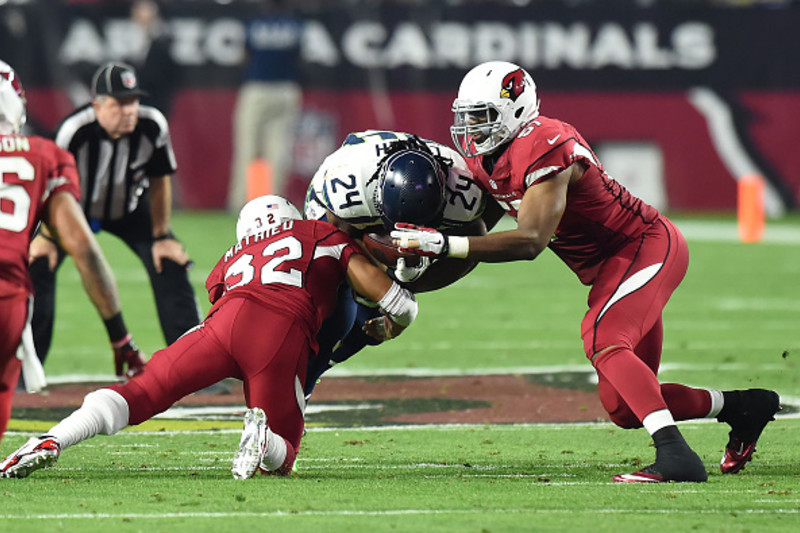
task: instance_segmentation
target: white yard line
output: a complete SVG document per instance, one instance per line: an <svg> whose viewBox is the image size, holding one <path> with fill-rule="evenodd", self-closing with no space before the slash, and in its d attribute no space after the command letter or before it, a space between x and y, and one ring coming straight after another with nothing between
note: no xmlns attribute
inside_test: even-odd
<svg viewBox="0 0 800 533"><path fill-rule="evenodd" d="M574 509L545 509L541 508L521 510L522 509L497 509L491 512L485 509L398 509L376 510L372 509L287 511L245 512L184 512L162 513L57 513L50 514L16 513L0 514L0 519L49 520L84 519L153 519L186 518L240 518L244 517L271 518L365 516L447 515L502 514L528 514L573 515L582 513L591 515L600 514L630 514L669 515L679 514L690 515L720 515L729 516L732 512L728 509L706 509L702 510L690 509L640 509L634 512L629 508L611 508L578 510ZM735 510L737 514L787 514L791 515L800 514L800 508L773 508L767 509L743 508Z"/></svg>

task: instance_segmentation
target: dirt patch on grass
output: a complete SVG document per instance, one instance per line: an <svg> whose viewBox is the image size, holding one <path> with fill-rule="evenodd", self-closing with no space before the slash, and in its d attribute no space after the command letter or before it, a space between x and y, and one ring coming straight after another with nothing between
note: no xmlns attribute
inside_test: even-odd
<svg viewBox="0 0 800 533"><path fill-rule="evenodd" d="M309 415L309 423L344 423L358 425L369 423L395 424L400 423L422 424L429 423L503 423L575 422L607 420L607 416L585 374L571 375L500 375L444 377L336 377L323 379L315 389L310 405L324 408L328 404L370 404L369 413L355 411L343 418L343 413ZM16 393L14 399L14 418L57 419L80 405L85 394L103 385L95 383L50 386L43 394ZM194 406L211 405L239 405L243 403L242 387L238 381L228 380L226 386L193 394L181 400L178 405Z"/></svg>

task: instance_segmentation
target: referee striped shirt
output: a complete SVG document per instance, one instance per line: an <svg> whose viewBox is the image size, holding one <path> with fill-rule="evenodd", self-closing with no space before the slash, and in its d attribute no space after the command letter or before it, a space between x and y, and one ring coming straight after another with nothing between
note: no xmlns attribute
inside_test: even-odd
<svg viewBox="0 0 800 533"><path fill-rule="evenodd" d="M149 185L148 178L173 174L177 168L176 160L170 139L167 120L161 112L150 106L140 105L138 123L134 131L117 139L112 139L98 123L92 104L87 104L66 117L56 129L55 143L75 155L81 182L82 206L88 219L103 222L121 219L137 208L140 198Z"/></svg>

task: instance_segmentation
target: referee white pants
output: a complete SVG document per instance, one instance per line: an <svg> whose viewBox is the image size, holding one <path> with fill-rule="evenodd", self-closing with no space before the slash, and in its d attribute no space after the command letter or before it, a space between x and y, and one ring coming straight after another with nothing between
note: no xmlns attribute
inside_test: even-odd
<svg viewBox="0 0 800 533"><path fill-rule="evenodd" d="M246 82L240 89L234 114L233 135L233 158L227 205L230 212L238 212L247 200L247 169L251 162L258 158L264 158L271 168L273 193L285 196L288 177L291 170L295 129L302 107L302 89L294 82Z"/></svg>

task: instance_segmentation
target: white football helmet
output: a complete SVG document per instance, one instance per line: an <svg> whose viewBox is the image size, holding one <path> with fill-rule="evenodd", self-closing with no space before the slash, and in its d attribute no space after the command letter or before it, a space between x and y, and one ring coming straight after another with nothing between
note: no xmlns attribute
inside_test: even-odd
<svg viewBox="0 0 800 533"><path fill-rule="evenodd" d="M26 121L25 93L21 83L14 70L6 63L0 60L0 123L6 123L10 125L14 133L19 133Z"/></svg>
<svg viewBox="0 0 800 533"><path fill-rule="evenodd" d="M303 218L298 209L283 197L276 195L265 195L249 201L241 210L238 217L236 228L236 239L240 240L249 235L253 235L279 225L288 220L299 220Z"/></svg>
<svg viewBox="0 0 800 533"><path fill-rule="evenodd" d="M529 73L516 64L500 61L489 61L476 66L466 74L460 85L458 95L453 104L454 122L451 128L451 135L455 146L463 156L470 157L493 152L501 145L516 136L525 124L539 115L539 100L537 96L535 83Z"/></svg>

